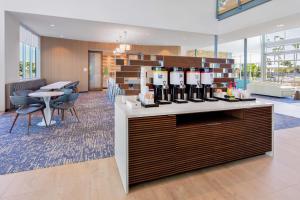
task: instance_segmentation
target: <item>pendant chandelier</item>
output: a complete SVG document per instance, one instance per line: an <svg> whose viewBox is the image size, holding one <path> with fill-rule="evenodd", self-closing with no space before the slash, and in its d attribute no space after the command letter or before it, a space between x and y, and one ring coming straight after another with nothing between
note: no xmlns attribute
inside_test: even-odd
<svg viewBox="0 0 300 200"><path fill-rule="evenodd" d="M112 52L115 54L121 54L126 53L126 52L131 50L131 45L130 45L126 43L127 39L127 31L124 31L122 36L122 34L120 34L119 38L120 39L115 42L119 43L119 46Z"/></svg>

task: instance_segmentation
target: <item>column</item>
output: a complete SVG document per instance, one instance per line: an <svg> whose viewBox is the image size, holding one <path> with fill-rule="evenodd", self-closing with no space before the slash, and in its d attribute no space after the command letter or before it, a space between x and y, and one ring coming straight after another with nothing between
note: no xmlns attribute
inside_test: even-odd
<svg viewBox="0 0 300 200"><path fill-rule="evenodd" d="M214 58L218 58L218 35L214 35Z"/></svg>
<svg viewBox="0 0 300 200"><path fill-rule="evenodd" d="M261 38L261 71L262 81L265 81L266 79L267 72L266 69L266 62L265 47L265 34L263 34Z"/></svg>
<svg viewBox="0 0 300 200"><path fill-rule="evenodd" d="M5 14L3 8L0 7L0 112L5 110Z"/></svg>
<svg viewBox="0 0 300 200"><path fill-rule="evenodd" d="M247 73L247 51L248 53L247 48L247 38L245 38L244 41L244 75L243 73L244 77L244 88L246 91L247 87L247 78L248 80Z"/></svg>

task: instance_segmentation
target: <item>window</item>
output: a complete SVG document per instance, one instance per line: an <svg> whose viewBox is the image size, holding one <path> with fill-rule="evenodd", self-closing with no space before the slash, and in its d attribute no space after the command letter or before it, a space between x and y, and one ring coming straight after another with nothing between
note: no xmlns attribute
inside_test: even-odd
<svg viewBox="0 0 300 200"><path fill-rule="evenodd" d="M224 19L242 12L267 2L271 0L217 0L217 19L220 20Z"/></svg>
<svg viewBox="0 0 300 200"><path fill-rule="evenodd" d="M19 57L20 55L19 64L19 75L21 79L30 79L37 78L38 76L39 56L40 44L40 40L39 36L33 33L25 28L21 26L20 29L20 50Z"/></svg>
<svg viewBox="0 0 300 200"><path fill-rule="evenodd" d="M264 52L266 59L266 81L278 82L284 84L298 86L300 85L300 51L299 53L300 47L300 28L295 28L297 29L292 29L284 31L274 33L266 34L265 37L266 38L265 45L265 52Z"/></svg>
<svg viewBox="0 0 300 200"><path fill-rule="evenodd" d="M238 1L236 0L219 0L218 13L221 14L233 9L238 7Z"/></svg>

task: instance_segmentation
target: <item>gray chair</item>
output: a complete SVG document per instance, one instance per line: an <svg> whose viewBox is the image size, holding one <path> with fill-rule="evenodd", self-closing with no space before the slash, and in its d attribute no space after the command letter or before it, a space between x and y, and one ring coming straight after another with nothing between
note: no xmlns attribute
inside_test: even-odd
<svg viewBox="0 0 300 200"><path fill-rule="evenodd" d="M73 92L73 91L72 89L68 89L64 88L64 89L59 90L65 93L63 94L65 95L62 96L60 96L51 100L50 103L50 105L60 102L62 102L66 101L66 96L63 96L66 95L74 93ZM57 111L58 115L60 114L60 110L58 108ZM70 111L73 116L73 113L70 109Z"/></svg>
<svg viewBox="0 0 300 200"><path fill-rule="evenodd" d="M10 96L10 100L13 105L17 107L16 113L17 113L9 132L11 133L14 126L20 114L21 115L28 115L28 123L27 132L29 135L29 129L31 125L31 114L37 112L37 111L41 111L42 114L45 121L46 123L46 121L43 109L44 109L44 105L40 103L40 101L34 98L21 96Z"/></svg>
<svg viewBox="0 0 300 200"><path fill-rule="evenodd" d="M18 90L13 92L13 96L22 96L27 97L29 93L32 93L34 91L32 90Z"/></svg>
<svg viewBox="0 0 300 200"><path fill-rule="evenodd" d="M65 93L63 94L68 94L66 95L73 93L73 89L64 88L64 89L59 90Z"/></svg>
<svg viewBox="0 0 300 200"><path fill-rule="evenodd" d="M77 92L77 86L78 86L80 82L78 81L74 82L73 82L65 86L65 89L71 89L74 91L72 92Z"/></svg>
<svg viewBox="0 0 300 200"><path fill-rule="evenodd" d="M75 108L75 103L79 96L79 93L73 93L71 94L66 94L57 98L58 99L53 100L50 105L53 110L52 111L51 120L53 117L54 113L56 109L59 110L61 110L61 119L63 122L64 118L65 111L70 111L70 112L73 116L73 111L78 121L79 122L80 122L79 118Z"/></svg>
<svg viewBox="0 0 300 200"><path fill-rule="evenodd" d="M19 96L28 97L30 93L35 92L32 90L17 90L19 91L14 91L13 94L13 96ZM35 99L38 104L40 104L45 105L44 101L40 98L32 97L32 99Z"/></svg>

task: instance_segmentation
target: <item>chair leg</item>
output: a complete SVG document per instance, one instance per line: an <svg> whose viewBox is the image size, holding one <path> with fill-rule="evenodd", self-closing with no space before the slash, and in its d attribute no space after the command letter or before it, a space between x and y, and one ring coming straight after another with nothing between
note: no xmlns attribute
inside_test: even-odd
<svg viewBox="0 0 300 200"><path fill-rule="evenodd" d="M28 118L29 126L31 126L31 114L28 114Z"/></svg>
<svg viewBox="0 0 300 200"><path fill-rule="evenodd" d="M27 134L29 134L29 131L31 123L31 114L29 114L28 117L28 123L27 130Z"/></svg>
<svg viewBox="0 0 300 200"><path fill-rule="evenodd" d="M73 114L72 109L69 109L70 112L73 117Z"/></svg>
<svg viewBox="0 0 300 200"><path fill-rule="evenodd" d="M9 133L11 133L14 126L19 116L19 115L18 113L15 117L15 118L11 127Z"/></svg>
<svg viewBox="0 0 300 200"><path fill-rule="evenodd" d="M61 110L57 109L57 114L60 115L60 111Z"/></svg>
<svg viewBox="0 0 300 200"><path fill-rule="evenodd" d="M42 108L41 110L43 117L43 118L45 122L46 127L48 127L48 125L45 117L44 110ZM50 120L50 125L51 123L51 118Z"/></svg>
<svg viewBox="0 0 300 200"><path fill-rule="evenodd" d="M51 126L51 122L53 118L55 110L55 108L53 108L50 120L50 124Z"/></svg>
<svg viewBox="0 0 300 200"><path fill-rule="evenodd" d="M75 107L73 107L73 110L78 121L79 123L80 121L78 117L77 113L75 109Z"/></svg>
<svg viewBox="0 0 300 200"><path fill-rule="evenodd" d="M64 110L61 110L62 114L61 120L64 121Z"/></svg>

